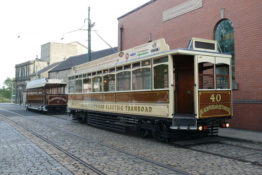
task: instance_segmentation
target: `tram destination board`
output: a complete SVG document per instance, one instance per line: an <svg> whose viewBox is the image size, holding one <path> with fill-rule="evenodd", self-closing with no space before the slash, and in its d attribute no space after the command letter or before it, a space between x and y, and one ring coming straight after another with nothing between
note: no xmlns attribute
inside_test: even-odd
<svg viewBox="0 0 262 175"><path fill-rule="evenodd" d="M230 116L231 114L231 91L200 91L199 94L199 114L200 118L219 117L226 116Z"/></svg>

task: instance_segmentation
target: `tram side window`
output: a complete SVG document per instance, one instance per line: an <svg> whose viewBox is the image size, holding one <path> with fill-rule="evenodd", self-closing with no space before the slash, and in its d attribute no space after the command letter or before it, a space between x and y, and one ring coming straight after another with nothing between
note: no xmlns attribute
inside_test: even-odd
<svg viewBox="0 0 262 175"><path fill-rule="evenodd" d="M58 94L58 87L54 87L50 86L46 88L46 93L49 94L53 94L51 95Z"/></svg>
<svg viewBox="0 0 262 175"><path fill-rule="evenodd" d="M132 86L133 90L150 89L151 89L151 69L149 68L139 68L141 69L134 70L132 74Z"/></svg>
<svg viewBox="0 0 262 175"><path fill-rule="evenodd" d="M130 71L124 71L126 72L121 72L117 74L117 91L123 91L130 90L130 86L131 78Z"/></svg>
<svg viewBox="0 0 262 175"><path fill-rule="evenodd" d="M59 87L58 88L58 94L65 94L65 87L63 86Z"/></svg>
<svg viewBox="0 0 262 175"><path fill-rule="evenodd" d="M154 89L157 89L168 88L168 65L164 64L165 65L159 65L154 67Z"/></svg>
<svg viewBox="0 0 262 175"><path fill-rule="evenodd" d="M115 91L115 75L113 74L108 74L110 75L105 75L104 78L104 91Z"/></svg>
<svg viewBox="0 0 262 175"><path fill-rule="evenodd" d="M80 80L75 80L75 93L82 93L82 79L78 79Z"/></svg>
<svg viewBox="0 0 262 175"><path fill-rule="evenodd" d="M97 77L93 78L93 92L101 92L102 90L102 77Z"/></svg>
<svg viewBox="0 0 262 175"><path fill-rule="evenodd" d="M59 87L59 91L57 91L61 94L65 94L65 86L61 86L63 87Z"/></svg>
<svg viewBox="0 0 262 175"><path fill-rule="evenodd" d="M31 89L27 91L27 94L30 95L37 95L42 94L42 90L40 89Z"/></svg>
<svg viewBox="0 0 262 175"><path fill-rule="evenodd" d="M199 63L199 89L214 89L214 64L205 62L206 63Z"/></svg>
<svg viewBox="0 0 262 175"><path fill-rule="evenodd" d="M91 79L89 78L87 78L83 80L83 92L85 93L93 91L92 90L92 86Z"/></svg>
<svg viewBox="0 0 262 175"><path fill-rule="evenodd" d="M47 89L45 90L46 94L53 94L52 89L50 86L45 88Z"/></svg>
<svg viewBox="0 0 262 175"><path fill-rule="evenodd" d="M68 88L69 93L74 93L74 81L69 81Z"/></svg>
<svg viewBox="0 0 262 175"><path fill-rule="evenodd" d="M230 88L229 77L229 66L225 64L217 64L216 67L216 85L217 89L228 89Z"/></svg>

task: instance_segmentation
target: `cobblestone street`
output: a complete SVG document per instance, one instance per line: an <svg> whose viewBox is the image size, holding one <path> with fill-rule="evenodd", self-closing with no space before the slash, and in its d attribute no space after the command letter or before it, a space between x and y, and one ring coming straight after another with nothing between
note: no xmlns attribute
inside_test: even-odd
<svg viewBox="0 0 262 175"><path fill-rule="evenodd" d="M69 171L38 147L6 123L2 121L0 121L0 161L0 174L44 174L42 175L49 174L66 174L71 175L70 171Z"/></svg>
<svg viewBox="0 0 262 175"><path fill-rule="evenodd" d="M218 143L198 144L184 147L174 144L170 144L158 142L153 139L143 139L133 135L113 132L89 126L70 119L67 115L47 115L26 111L24 107L10 104L0 104L0 174L96 174L200 174L261 174L262 170L262 143L256 143L240 141L227 140L223 140Z"/></svg>

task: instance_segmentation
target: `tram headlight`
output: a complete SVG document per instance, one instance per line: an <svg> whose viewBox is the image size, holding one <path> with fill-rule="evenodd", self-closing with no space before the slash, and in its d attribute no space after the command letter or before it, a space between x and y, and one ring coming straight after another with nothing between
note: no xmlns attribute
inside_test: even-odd
<svg viewBox="0 0 262 175"><path fill-rule="evenodd" d="M226 123L226 128L229 128L230 126L230 124L228 123Z"/></svg>
<svg viewBox="0 0 262 175"><path fill-rule="evenodd" d="M198 128L199 131L202 131L203 129L202 125L201 127L200 125Z"/></svg>

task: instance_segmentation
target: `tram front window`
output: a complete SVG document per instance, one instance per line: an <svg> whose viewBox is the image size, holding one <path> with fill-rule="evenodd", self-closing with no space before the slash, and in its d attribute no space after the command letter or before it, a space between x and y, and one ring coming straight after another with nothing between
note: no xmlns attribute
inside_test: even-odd
<svg viewBox="0 0 262 175"><path fill-rule="evenodd" d="M214 65L211 63L206 62L202 63L199 63L199 89L214 89Z"/></svg>
<svg viewBox="0 0 262 175"><path fill-rule="evenodd" d="M217 64L216 67L216 85L217 89L228 89L230 88L229 79L229 66L225 64Z"/></svg>

